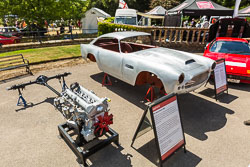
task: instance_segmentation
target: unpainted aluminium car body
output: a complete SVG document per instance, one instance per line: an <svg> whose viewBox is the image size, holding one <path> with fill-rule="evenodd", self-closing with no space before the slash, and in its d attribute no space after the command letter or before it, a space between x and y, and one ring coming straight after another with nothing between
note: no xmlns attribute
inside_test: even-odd
<svg viewBox="0 0 250 167"><path fill-rule="evenodd" d="M192 91L203 85L209 77L211 72L215 66L215 64L213 60L200 56L189 53L166 48L147 45L136 45L142 49L140 50L128 53L124 53L122 46L125 43L120 41L128 37L146 36L150 36L150 33L138 32L117 32L105 34L95 39L89 44L81 44L81 54L84 59L88 58L93 61L97 62L99 69L106 73L132 85L141 85L147 83L152 84L161 89L165 89L166 93L172 93L172 92L180 94ZM105 38L116 39L118 44L116 50L114 43L112 50L107 49L108 41L104 42L101 44L95 44L100 40Z"/></svg>

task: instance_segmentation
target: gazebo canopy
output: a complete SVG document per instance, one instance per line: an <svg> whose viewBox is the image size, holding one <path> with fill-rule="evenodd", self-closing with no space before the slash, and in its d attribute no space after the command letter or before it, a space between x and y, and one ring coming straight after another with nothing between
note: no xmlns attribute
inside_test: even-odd
<svg viewBox="0 0 250 167"><path fill-rule="evenodd" d="M146 14L155 15L160 15L164 16L166 11L168 11L162 7L162 6L158 6L146 13Z"/></svg>
<svg viewBox="0 0 250 167"><path fill-rule="evenodd" d="M239 16L248 17L250 17L250 6L247 7L243 9L238 12Z"/></svg>
<svg viewBox="0 0 250 167"><path fill-rule="evenodd" d="M212 1L208 0L187 0L185 1L179 5L167 11L168 14L171 15L175 15L180 14L192 16L200 16L204 15L211 16L232 16L233 14L233 9L227 8L216 3Z"/></svg>

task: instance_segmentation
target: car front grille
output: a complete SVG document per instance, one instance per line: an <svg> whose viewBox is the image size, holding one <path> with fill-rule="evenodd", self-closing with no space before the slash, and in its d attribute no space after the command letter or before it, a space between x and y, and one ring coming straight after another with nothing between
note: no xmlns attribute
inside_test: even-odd
<svg viewBox="0 0 250 167"><path fill-rule="evenodd" d="M207 70L206 72L201 74L194 77L188 82L185 84L185 88L188 88L193 87L200 84L205 81L208 77L209 73Z"/></svg>

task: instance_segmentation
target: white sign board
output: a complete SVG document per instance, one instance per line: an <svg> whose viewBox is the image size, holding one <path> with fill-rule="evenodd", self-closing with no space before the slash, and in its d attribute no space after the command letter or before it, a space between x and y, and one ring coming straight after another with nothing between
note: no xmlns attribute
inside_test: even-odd
<svg viewBox="0 0 250 167"><path fill-rule="evenodd" d="M165 159L179 148L184 145L184 139L182 127L180 117L177 100L176 96L174 96L170 98L157 105L153 106L152 109L155 125L156 132L157 134L157 138L159 146L161 156L161 160Z"/></svg>
<svg viewBox="0 0 250 167"><path fill-rule="evenodd" d="M226 90L227 90L227 79L226 75L225 62L224 60L219 60L221 61L218 61L214 70L215 85L216 93L217 94L218 94Z"/></svg>

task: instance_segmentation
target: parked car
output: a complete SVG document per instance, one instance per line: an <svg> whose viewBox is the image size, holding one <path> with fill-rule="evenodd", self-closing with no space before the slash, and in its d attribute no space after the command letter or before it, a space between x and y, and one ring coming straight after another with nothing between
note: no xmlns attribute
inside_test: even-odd
<svg viewBox="0 0 250 167"><path fill-rule="evenodd" d="M95 39L89 44L81 44L81 53L84 59L88 58L92 61L96 62L100 70L106 73L132 85L136 85L149 84L153 85L161 90L165 90L168 93L186 93L194 90L200 87L206 82L215 66L215 62L213 60L200 56L189 53L166 48L153 46L151 36L149 33L139 32L127 32L117 32L105 34Z"/></svg>
<svg viewBox="0 0 250 167"><path fill-rule="evenodd" d="M0 34L0 46L7 44L12 44L19 43L20 42L20 38L19 38L15 36L11 36Z"/></svg>
<svg viewBox="0 0 250 167"><path fill-rule="evenodd" d="M21 32L18 28L14 27L0 27L0 35L3 34L9 36L14 36L21 37L22 36Z"/></svg>
<svg viewBox="0 0 250 167"><path fill-rule="evenodd" d="M217 37L216 39L207 45L205 49L204 56L212 59L215 60L223 58L225 59L227 76L229 81L239 83L239 82L246 83L250 83L250 47L247 40L241 38L221 37Z"/></svg>

